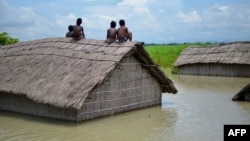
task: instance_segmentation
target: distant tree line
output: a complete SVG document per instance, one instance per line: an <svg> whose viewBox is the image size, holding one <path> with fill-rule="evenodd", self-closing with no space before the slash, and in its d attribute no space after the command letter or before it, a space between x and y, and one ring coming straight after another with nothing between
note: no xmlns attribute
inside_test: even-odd
<svg viewBox="0 0 250 141"><path fill-rule="evenodd" d="M17 38L10 37L8 33L6 32L0 32L0 45L4 45L18 43L19 41L19 39Z"/></svg>

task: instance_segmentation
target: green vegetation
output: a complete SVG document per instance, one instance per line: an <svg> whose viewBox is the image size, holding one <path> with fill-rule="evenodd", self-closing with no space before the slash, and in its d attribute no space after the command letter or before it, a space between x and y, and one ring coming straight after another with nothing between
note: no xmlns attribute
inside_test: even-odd
<svg viewBox="0 0 250 141"><path fill-rule="evenodd" d="M19 41L19 39L10 37L7 32L0 32L0 45L4 45L18 43Z"/></svg>
<svg viewBox="0 0 250 141"><path fill-rule="evenodd" d="M171 68L174 62L180 54L188 45L180 44L182 45L160 45L146 46L145 48L147 52L148 52L150 56L156 64L157 64L161 67L166 68Z"/></svg>
<svg viewBox="0 0 250 141"><path fill-rule="evenodd" d="M177 44L173 43L169 44L159 45L154 44L146 45L145 49L149 54L150 56L156 64L157 64L162 68L170 69L171 68L173 73L175 73L177 71L176 68L173 68L173 64L178 57L184 49L190 46L211 46L216 44L214 44L209 42L203 43L198 42L196 43L187 43Z"/></svg>

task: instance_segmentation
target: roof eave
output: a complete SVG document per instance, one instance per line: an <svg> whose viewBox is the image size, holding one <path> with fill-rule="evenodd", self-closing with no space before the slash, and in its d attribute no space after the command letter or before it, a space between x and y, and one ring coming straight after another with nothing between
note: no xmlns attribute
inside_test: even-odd
<svg viewBox="0 0 250 141"><path fill-rule="evenodd" d="M152 76L159 82L162 90L162 92L166 92L170 93L175 94L178 92L173 83L158 66L159 65L155 64L143 47L143 44L139 43L141 44L135 44L136 48L134 50L134 54L133 54L136 59L140 61L143 65L142 66L147 69Z"/></svg>

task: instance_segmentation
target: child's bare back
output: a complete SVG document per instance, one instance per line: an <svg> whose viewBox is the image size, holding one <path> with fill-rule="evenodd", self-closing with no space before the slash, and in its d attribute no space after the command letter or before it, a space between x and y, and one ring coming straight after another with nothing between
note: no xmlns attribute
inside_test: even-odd
<svg viewBox="0 0 250 141"><path fill-rule="evenodd" d="M82 37L82 27L77 25L76 24L73 28L73 31L74 35L73 33L74 38L78 39Z"/></svg>
<svg viewBox="0 0 250 141"><path fill-rule="evenodd" d="M115 29L116 25L115 21L113 21L110 23L110 27L107 31L107 37L106 42L111 43L115 42L117 38L117 31L116 27Z"/></svg>
<svg viewBox="0 0 250 141"><path fill-rule="evenodd" d="M127 41L128 40L128 36L126 35L128 35L128 31L127 27L123 26L119 28L118 31L118 40L121 42Z"/></svg>
<svg viewBox="0 0 250 141"><path fill-rule="evenodd" d="M125 21L124 20L120 20L119 22L120 24L120 28L118 30L118 36L117 34L118 40L119 42L123 42L128 41L126 40L132 41L132 33L130 32L129 31L127 27L125 25Z"/></svg>
<svg viewBox="0 0 250 141"><path fill-rule="evenodd" d="M78 18L76 22L76 24L73 28L73 35L74 39L78 39L85 38L85 36L83 28L81 25L82 23L82 19L80 18Z"/></svg>

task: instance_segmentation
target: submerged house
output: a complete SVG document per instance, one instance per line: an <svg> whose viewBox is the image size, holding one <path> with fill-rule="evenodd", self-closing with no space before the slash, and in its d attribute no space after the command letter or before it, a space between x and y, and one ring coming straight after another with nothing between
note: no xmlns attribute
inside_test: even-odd
<svg viewBox="0 0 250 141"><path fill-rule="evenodd" d="M11 45L5 45L0 48L0 110L11 111L28 114L59 119L75 121L81 121L114 114L161 104L161 98L162 92L173 93L174 95L177 91L173 83L157 66L151 59L143 47L143 43L137 42L131 42L107 44L103 41L87 39L76 41L70 38L48 38L38 40L23 42Z"/></svg>
<svg viewBox="0 0 250 141"><path fill-rule="evenodd" d="M208 47L190 47L185 49L178 58L173 65L178 68L177 69L179 74L196 75L220 76L241 77L250 77L250 42L236 42L232 43L220 46Z"/></svg>
<svg viewBox="0 0 250 141"><path fill-rule="evenodd" d="M232 99L234 101L249 101L250 103L250 83L248 84L243 88L241 88L243 89L239 91Z"/></svg>

